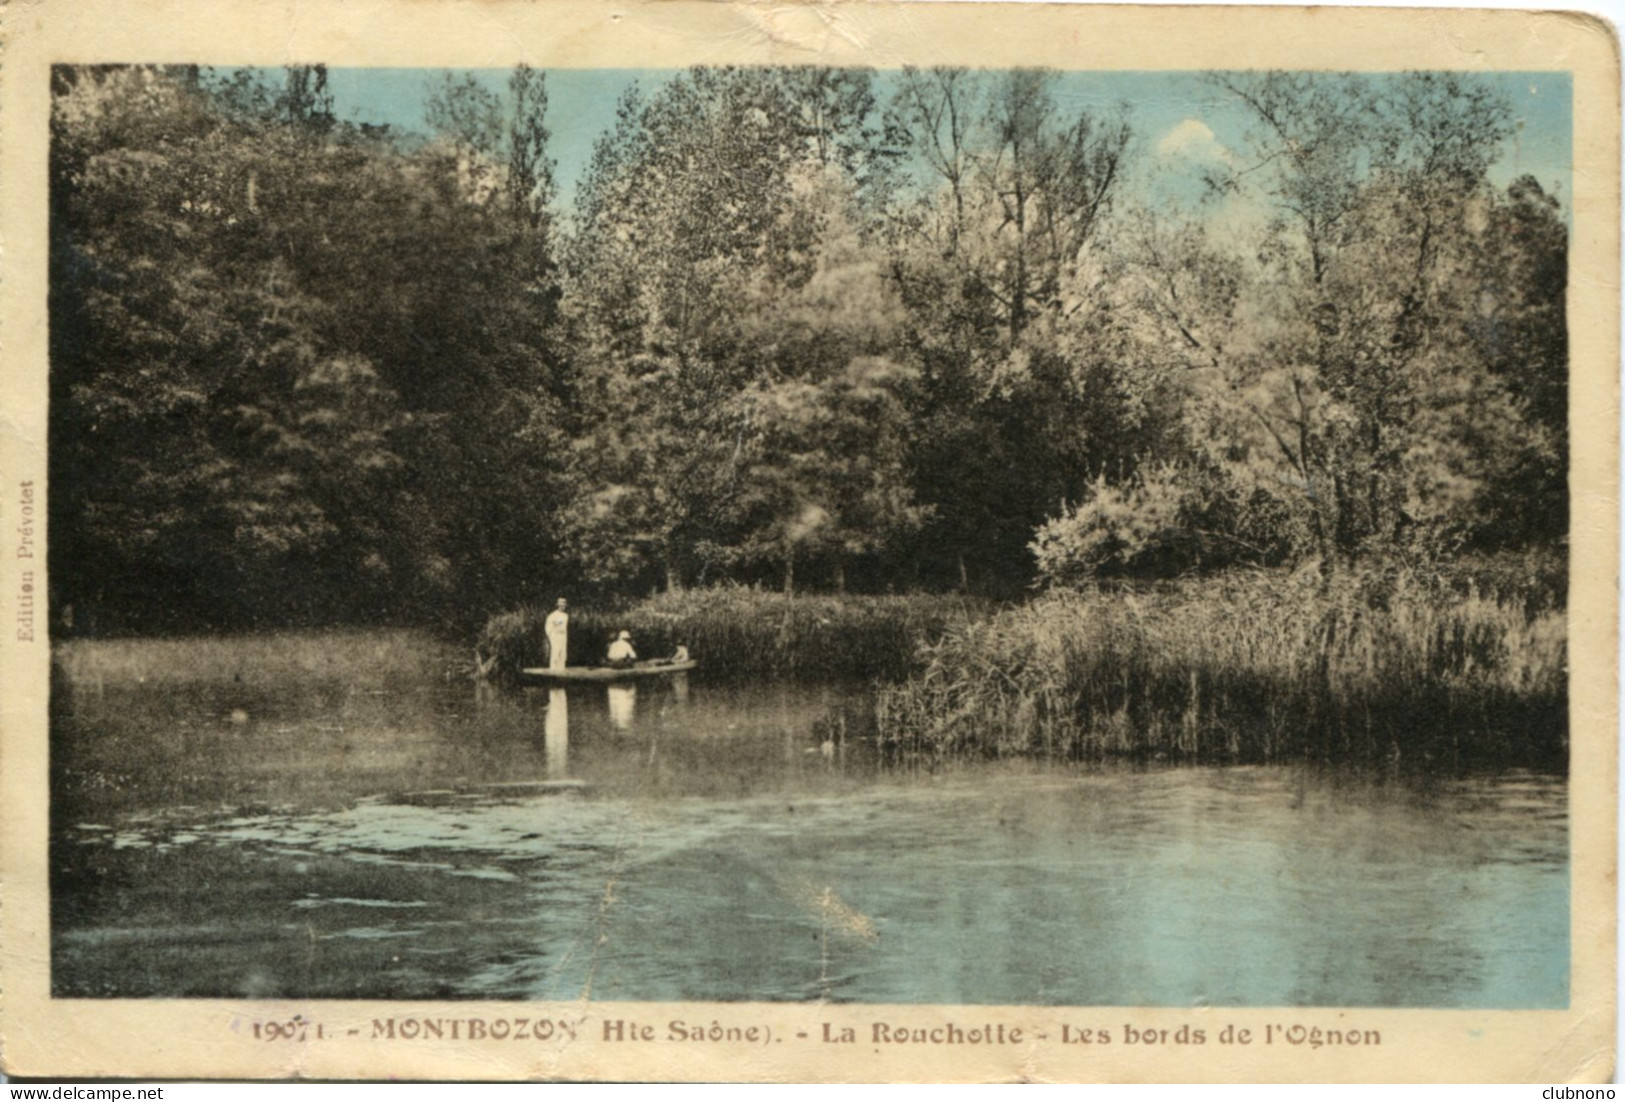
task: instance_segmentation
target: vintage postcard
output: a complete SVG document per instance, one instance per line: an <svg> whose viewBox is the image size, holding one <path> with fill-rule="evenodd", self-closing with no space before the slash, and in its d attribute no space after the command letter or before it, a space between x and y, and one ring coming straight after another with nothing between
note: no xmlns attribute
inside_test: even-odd
<svg viewBox="0 0 1625 1102"><path fill-rule="evenodd" d="M907 3L50 1L7 8L0 85L0 518L3 541L0 1056L15 1076L824 1081L1604 1081L1614 1074L1619 176L1618 44L1601 21L1562 13Z"/></svg>

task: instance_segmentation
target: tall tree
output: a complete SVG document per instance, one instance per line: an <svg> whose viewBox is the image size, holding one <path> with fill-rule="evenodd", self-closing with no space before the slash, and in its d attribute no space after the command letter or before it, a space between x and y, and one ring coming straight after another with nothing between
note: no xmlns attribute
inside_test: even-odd
<svg viewBox="0 0 1625 1102"><path fill-rule="evenodd" d="M898 393L908 380L898 365L882 359L861 357L850 360L839 373L817 380L788 379L752 387L740 399L752 432L740 476L741 486L737 507L748 522L740 554L747 560L766 559L782 565L785 592L793 591L797 562L827 562L837 590L845 590L846 564L855 557L876 552L917 529L925 512L913 502L905 468L906 414Z"/></svg>
<svg viewBox="0 0 1625 1102"><path fill-rule="evenodd" d="M1200 231L1171 232L1158 226L1141 235L1137 268L1144 307L1186 356L1192 374L1192 438L1215 441L1206 454L1232 473L1238 495L1261 513L1297 518L1286 539L1328 561L1416 546L1435 552L1471 537L1496 455L1487 437L1523 449L1528 427L1502 377L1489 366L1474 335L1490 212L1500 205L1485 177L1509 128L1507 105L1471 77L1454 74L1367 77L1272 73L1215 77L1255 118L1250 159L1228 183L1275 215L1248 255L1227 254Z"/></svg>
<svg viewBox="0 0 1625 1102"><path fill-rule="evenodd" d="M1558 204L1531 176L1515 180L1492 205L1478 239L1480 252L1464 276L1476 284L1466 289L1475 307L1467 324L1471 343L1518 412L1518 432L1509 438L1482 440L1479 451L1495 465L1485 481L1483 507L1474 543L1481 546L1551 544L1568 532L1568 340L1566 310L1568 231Z"/></svg>
<svg viewBox="0 0 1625 1102"><path fill-rule="evenodd" d="M890 133L907 136L907 162L923 175L922 184L894 205L891 218L892 270L909 316L905 340L919 377L912 412L921 429L915 459L919 497L935 511L926 547L952 548L959 579L969 585L973 570L987 583L1013 588L1026 583L1029 565L1025 545L1033 530L1067 500L1077 498L1104 468L1134 462L1134 440L1145 427L1124 389L1121 326L1103 307L1103 259L1094 249L1121 178L1130 134L1125 120L1063 110L1054 94L1055 74L1027 69L988 75L943 68L903 71L892 101Z"/></svg>
<svg viewBox="0 0 1625 1102"><path fill-rule="evenodd" d="M832 248L850 248L858 233L864 174L874 162L867 148L868 74L696 68L646 99L634 93L623 99L615 128L601 140L579 195L579 229L571 250L575 316L588 350L586 407L593 429L575 467L585 507L576 510L571 532L581 560L597 569L652 572L677 585L685 576L755 558L763 515L743 505L743 469L764 427L739 396L792 378L816 381L845 369L851 355L867 353L862 340L842 345L843 319L820 317L818 295L802 293L849 263L829 264ZM798 318L788 329L780 320L788 310Z"/></svg>
<svg viewBox="0 0 1625 1102"><path fill-rule="evenodd" d="M55 531L64 541L61 599L106 603L144 621L169 616L217 623L434 614L522 593L547 531L548 469L541 461L556 436L563 374L546 309L546 238L514 220L507 206L480 201L439 154L331 121L320 70L294 69L279 85L263 75L134 69L59 69L53 123L53 330L53 466L62 476ZM155 607L142 599L154 576L186 576L196 608ZM93 561L102 568L77 576L73 564ZM493 485L493 468L512 475Z"/></svg>

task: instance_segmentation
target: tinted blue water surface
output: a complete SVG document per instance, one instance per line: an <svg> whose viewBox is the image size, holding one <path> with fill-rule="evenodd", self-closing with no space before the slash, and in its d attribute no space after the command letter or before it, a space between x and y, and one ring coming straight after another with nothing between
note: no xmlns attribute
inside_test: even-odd
<svg viewBox="0 0 1625 1102"><path fill-rule="evenodd" d="M132 685L75 692L57 708L53 862L53 986L59 996L192 996L780 1001L903 1003L1551 1008L1567 1006L1570 928L1566 786L1563 778L1515 771L1464 776L1291 765L1187 768L976 762L933 767L882 763L865 737L867 702L861 686L717 685L696 674L688 683L479 694L465 682Z"/></svg>

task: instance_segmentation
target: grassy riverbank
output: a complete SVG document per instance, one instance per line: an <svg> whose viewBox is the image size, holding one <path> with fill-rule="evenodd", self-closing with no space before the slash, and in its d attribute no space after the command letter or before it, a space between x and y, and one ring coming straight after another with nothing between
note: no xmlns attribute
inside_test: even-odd
<svg viewBox="0 0 1625 1102"><path fill-rule="evenodd" d="M1134 755L1185 760L1259 761L1292 757L1370 758L1401 761L1445 758L1482 763L1559 763L1567 751L1565 618L1561 609L1532 609L1522 600L1445 592L1403 582L1378 587L1352 580L1329 584L1309 571L1295 576L1261 573L1177 583L1145 592L1053 594L952 631L924 651L922 671L880 695L880 737L895 750L948 754Z"/></svg>
<svg viewBox="0 0 1625 1102"><path fill-rule="evenodd" d="M910 673L921 642L935 640L953 628L984 619L990 609L985 602L941 595L873 596L797 595L733 586L665 593L624 608L579 607L571 610L570 664L590 664L601 659L614 632L631 630L641 656L669 655L678 642L685 643L710 676L798 674L823 677L850 676L895 680ZM494 658L498 677L541 663L545 652L543 624L548 608L528 607L495 616L480 635L480 653Z"/></svg>
<svg viewBox="0 0 1625 1102"><path fill-rule="evenodd" d="M68 689L81 690L200 687L281 688L291 684L314 686L329 683L375 687L391 683L413 683L466 675L462 666L450 663L440 652L424 646L425 636L412 630L355 628L215 636L195 635L164 638L79 639L55 644L52 664Z"/></svg>

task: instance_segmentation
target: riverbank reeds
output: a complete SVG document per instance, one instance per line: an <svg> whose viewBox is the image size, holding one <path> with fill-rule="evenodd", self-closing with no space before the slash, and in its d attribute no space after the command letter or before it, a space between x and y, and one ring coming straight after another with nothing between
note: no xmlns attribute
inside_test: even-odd
<svg viewBox="0 0 1625 1102"><path fill-rule="evenodd" d="M735 585L664 593L626 607L570 609L569 664L600 665L609 641L618 630L630 630L641 657L667 656L682 642L711 677L785 675L896 680L910 673L920 644L989 614L987 602L946 595L792 595ZM543 664L546 654L543 626L548 608L528 607L493 616L481 634L477 650L496 678L510 677L523 667Z"/></svg>
<svg viewBox="0 0 1625 1102"><path fill-rule="evenodd" d="M1393 762L1448 759L1464 763L1561 763L1567 752L1565 620L1561 609L1531 612L1519 601L1453 593L1400 580L1373 587L1367 579L1326 580L1309 570L1296 575L1262 572L1181 582L1146 591L1054 593L949 632L925 650L921 672L880 696L878 726L883 744L894 751L955 755L1039 754L1075 758L1123 755L1186 761L1262 761L1292 757L1360 758Z"/></svg>

